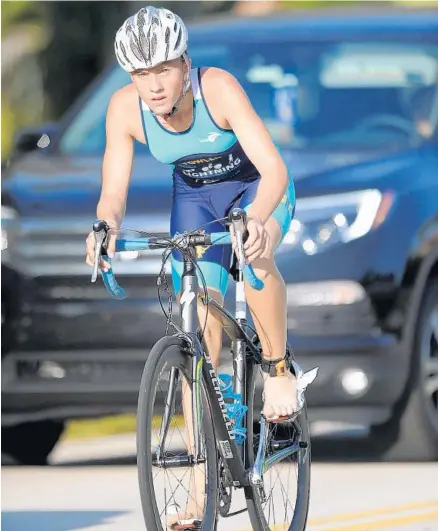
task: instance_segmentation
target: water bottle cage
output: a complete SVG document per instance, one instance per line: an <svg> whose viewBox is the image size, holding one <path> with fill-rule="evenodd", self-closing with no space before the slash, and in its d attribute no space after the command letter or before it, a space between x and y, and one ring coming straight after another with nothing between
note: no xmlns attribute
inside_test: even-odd
<svg viewBox="0 0 438 531"><path fill-rule="evenodd" d="M243 419L248 409L247 406L242 403L242 396L233 392L232 387L232 376L225 374L220 374L219 377L220 387L225 403L227 411L227 414L234 427L233 431L237 444L242 445L246 438L246 429L242 425Z"/></svg>

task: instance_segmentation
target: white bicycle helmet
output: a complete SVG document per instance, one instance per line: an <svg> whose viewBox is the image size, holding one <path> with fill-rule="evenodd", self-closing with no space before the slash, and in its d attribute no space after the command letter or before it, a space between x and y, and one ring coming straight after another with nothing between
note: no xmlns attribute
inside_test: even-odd
<svg viewBox="0 0 438 531"><path fill-rule="evenodd" d="M163 62L173 60L182 56L187 61L186 54L188 38L187 29L180 17L167 9L148 6L141 9L134 15L128 18L116 33L115 42L115 54L119 64L126 72L130 73L138 69L149 68L156 66Z"/></svg>

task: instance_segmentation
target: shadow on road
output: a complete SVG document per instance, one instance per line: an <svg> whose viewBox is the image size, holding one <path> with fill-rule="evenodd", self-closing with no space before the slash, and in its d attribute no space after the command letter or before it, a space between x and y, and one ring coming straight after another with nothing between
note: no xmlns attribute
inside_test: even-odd
<svg viewBox="0 0 438 531"><path fill-rule="evenodd" d="M1 526L3 531L43 530L46 531L72 531L81 530L90 527L109 522L113 518L126 514L126 511L45 511L2 511Z"/></svg>

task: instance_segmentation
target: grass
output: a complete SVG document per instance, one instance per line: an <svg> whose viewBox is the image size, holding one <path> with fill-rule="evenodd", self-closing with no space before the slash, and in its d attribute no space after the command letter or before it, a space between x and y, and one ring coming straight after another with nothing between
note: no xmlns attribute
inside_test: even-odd
<svg viewBox="0 0 438 531"><path fill-rule="evenodd" d="M102 437L119 434L132 433L136 430L136 414L124 414L122 415L112 416L95 419L86 419L76 420L68 422L66 429L62 438L64 440L77 440ZM169 429L182 428L184 425L184 420L181 414L171 418ZM158 430L161 423L161 417L156 415L153 422L154 430Z"/></svg>
<svg viewBox="0 0 438 531"><path fill-rule="evenodd" d="M136 426L136 414L122 414L124 415L110 416L108 417L76 420L68 422L66 429L63 436L63 440L76 440L90 438L102 437L111 435L135 432Z"/></svg>

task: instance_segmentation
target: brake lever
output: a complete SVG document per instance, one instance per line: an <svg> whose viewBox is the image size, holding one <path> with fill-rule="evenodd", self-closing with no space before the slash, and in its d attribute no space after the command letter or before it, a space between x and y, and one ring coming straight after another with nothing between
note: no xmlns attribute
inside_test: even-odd
<svg viewBox="0 0 438 531"><path fill-rule="evenodd" d="M107 223L103 220L98 220L93 223L93 228L95 240L95 249L93 269L91 277L91 282L95 283L97 279L100 259L104 255L106 255L106 251L105 242L107 238L109 227Z"/></svg>
<svg viewBox="0 0 438 531"><path fill-rule="evenodd" d="M236 252L240 271L243 272L245 266L245 262L244 243L248 236L248 232L246 228L246 223L247 217L246 213L243 209L237 208L231 211L229 215L229 219L231 224L233 225L236 238L237 254Z"/></svg>

